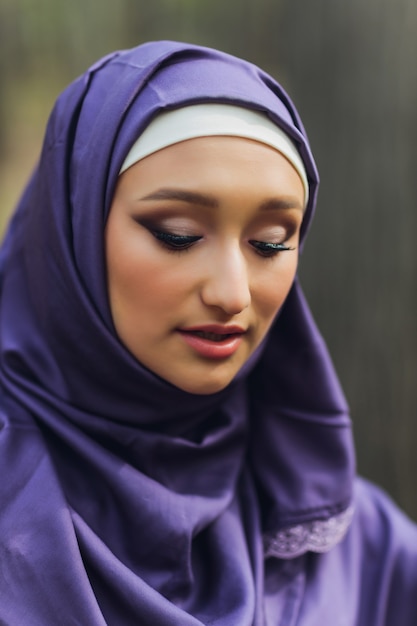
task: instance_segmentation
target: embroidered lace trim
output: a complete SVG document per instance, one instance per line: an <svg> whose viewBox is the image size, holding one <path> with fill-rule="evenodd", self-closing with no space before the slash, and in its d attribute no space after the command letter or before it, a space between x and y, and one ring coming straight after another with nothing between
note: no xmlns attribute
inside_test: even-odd
<svg viewBox="0 0 417 626"><path fill-rule="evenodd" d="M274 535L269 535L264 538L264 545L265 557L276 557L286 559L294 558L309 551L320 553L327 552L342 540L350 525L353 515L353 507L351 506L343 512L326 520L318 520L285 528Z"/></svg>

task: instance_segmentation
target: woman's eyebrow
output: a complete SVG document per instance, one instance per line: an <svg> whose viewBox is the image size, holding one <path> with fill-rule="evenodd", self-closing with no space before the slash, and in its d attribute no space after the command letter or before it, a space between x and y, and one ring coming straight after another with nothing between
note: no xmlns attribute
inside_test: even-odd
<svg viewBox="0 0 417 626"><path fill-rule="evenodd" d="M297 198L287 197L289 198L272 198L268 199L261 203L260 210L285 210L298 209L302 211L305 210L303 206Z"/></svg>
<svg viewBox="0 0 417 626"><path fill-rule="evenodd" d="M218 200L212 196L196 192L172 188L161 188L140 199L141 201L158 200L177 200L211 208L217 208L219 204Z"/></svg>

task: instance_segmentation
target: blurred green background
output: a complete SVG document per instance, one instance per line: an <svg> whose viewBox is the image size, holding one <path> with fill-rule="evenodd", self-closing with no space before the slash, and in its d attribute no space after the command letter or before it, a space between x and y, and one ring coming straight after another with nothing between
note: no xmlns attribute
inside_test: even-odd
<svg viewBox="0 0 417 626"><path fill-rule="evenodd" d="M411 0L149 0L0 0L0 225L2 229L37 158L47 116L58 92L97 58L113 50L155 39L179 39L219 48L256 62L282 82L295 100L307 128L323 181L316 220L301 262L302 282L319 325L328 343L352 410L360 472L382 484L409 514L417 520L417 498L414 480L417 476L417 279L417 178L417 2Z"/></svg>

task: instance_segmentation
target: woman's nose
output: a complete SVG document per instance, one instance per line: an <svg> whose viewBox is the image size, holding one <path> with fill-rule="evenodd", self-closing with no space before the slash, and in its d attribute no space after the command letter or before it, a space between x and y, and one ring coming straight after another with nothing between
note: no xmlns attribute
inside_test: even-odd
<svg viewBox="0 0 417 626"><path fill-rule="evenodd" d="M219 308L229 315L236 315L249 306L251 299L247 263L240 249L237 245L236 248L228 249L223 251L219 254L210 262L210 266L207 270L207 276L201 292L201 298L206 306L215 307Z"/></svg>

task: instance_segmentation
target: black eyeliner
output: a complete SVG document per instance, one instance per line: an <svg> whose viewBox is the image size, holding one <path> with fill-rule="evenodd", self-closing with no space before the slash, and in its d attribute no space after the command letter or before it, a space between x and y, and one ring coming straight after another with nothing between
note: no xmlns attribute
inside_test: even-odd
<svg viewBox="0 0 417 626"><path fill-rule="evenodd" d="M254 240L250 240L250 244L254 247L256 251L265 256L271 256L282 251L290 251L295 249L295 247L289 246L284 243L265 242Z"/></svg>
<svg viewBox="0 0 417 626"><path fill-rule="evenodd" d="M149 228L149 230L155 238L166 246L174 250L177 249L179 250L184 249L190 246L202 237L198 235L180 235L160 230Z"/></svg>

